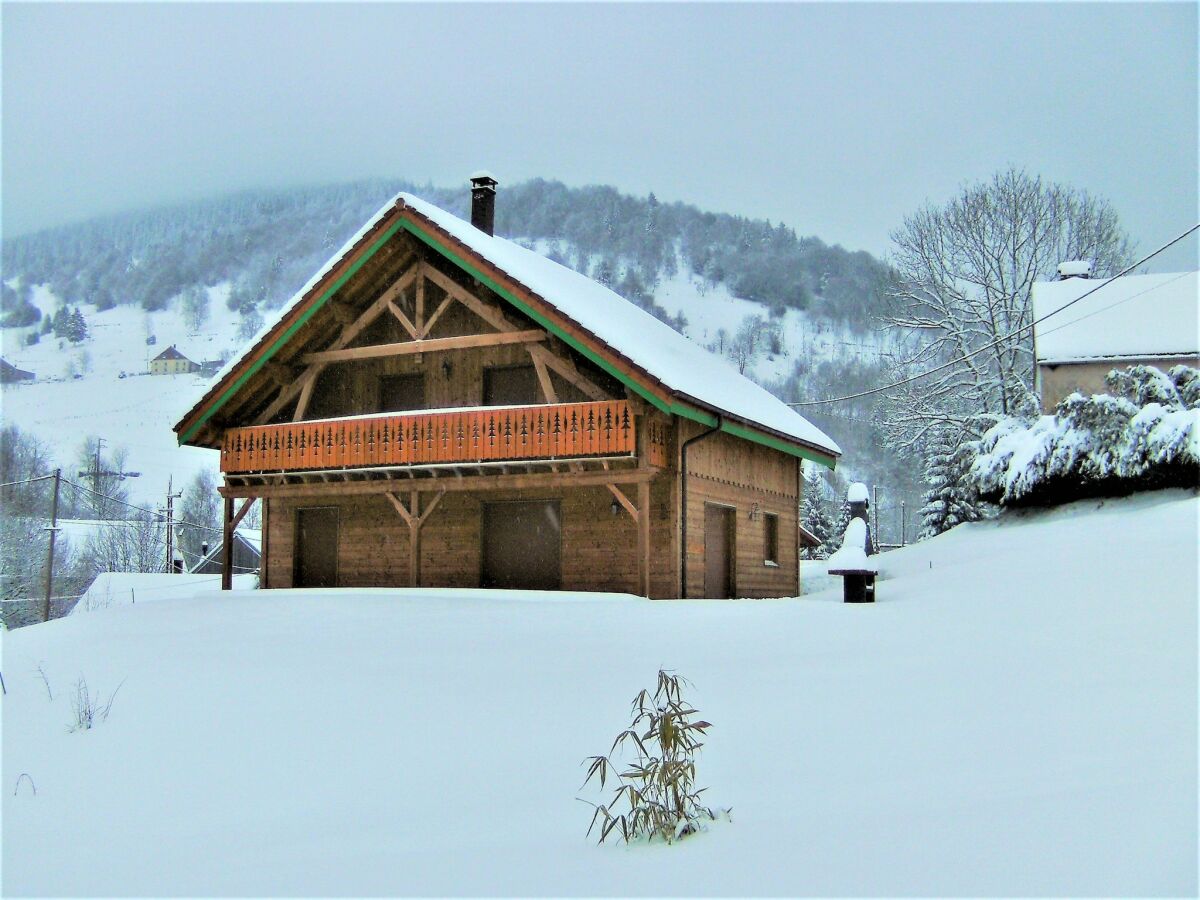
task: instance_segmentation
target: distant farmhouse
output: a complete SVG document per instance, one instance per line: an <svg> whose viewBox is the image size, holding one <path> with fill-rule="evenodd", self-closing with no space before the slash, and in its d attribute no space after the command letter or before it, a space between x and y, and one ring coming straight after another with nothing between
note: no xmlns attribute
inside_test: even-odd
<svg viewBox="0 0 1200 900"><path fill-rule="evenodd" d="M15 367L2 359L0 359L0 384L9 384L35 380L35 374Z"/></svg>
<svg viewBox="0 0 1200 900"><path fill-rule="evenodd" d="M1082 261L1060 264L1058 281L1036 283L1031 294L1035 321L1063 308L1097 286L1101 289L1035 329L1037 381L1043 412L1051 412L1062 399L1076 391L1086 395L1106 392L1105 376L1113 369L1146 364L1165 370L1177 365L1200 366L1200 338L1198 334L1198 273L1194 272L1127 276L1111 281L1090 278L1090 264Z"/></svg>
<svg viewBox="0 0 1200 900"><path fill-rule="evenodd" d="M200 365L192 361L171 345L157 356L150 363L150 375L169 375L194 373L201 369Z"/></svg>

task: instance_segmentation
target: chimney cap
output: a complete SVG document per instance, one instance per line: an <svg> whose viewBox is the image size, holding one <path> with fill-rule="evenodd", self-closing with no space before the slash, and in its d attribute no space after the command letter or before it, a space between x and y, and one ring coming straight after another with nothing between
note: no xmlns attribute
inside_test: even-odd
<svg viewBox="0 0 1200 900"><path fill-rule="evenodd" d="M489 186L493 187L499 183L493 174L486 170L478 170L470 175L469 179L473 185L477 187L484 186Z"/></svg>
<svg viewBox="0 0 1200 900"><path fill-rule="evenodd" d="M1092 270L1092 260L1074 260L1061 262L1057 268L1059 280L1065 280L1070 278L1077 277L1086 279L1090 277Z"/></svg>

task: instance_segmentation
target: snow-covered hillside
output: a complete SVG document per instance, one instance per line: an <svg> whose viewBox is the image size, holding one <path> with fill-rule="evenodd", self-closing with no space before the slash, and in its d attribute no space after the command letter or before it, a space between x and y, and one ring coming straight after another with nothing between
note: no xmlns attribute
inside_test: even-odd
<svg viewBox="0 0 1200 900"><path fill-rule="evenodd" d="M1178 490L971 525L883 557L878 604L843 606L836 588L798 600L653 602L627 597L386 590L245 592L92 611L4 635L3 888L7 894L394 895L1194 895L1197 889L1197 496ZM732 820L675 846L596 846L583 836L591 810L580 802L583 757L607 751L637 693L662 665L694 681L691 698L713 726L697 769L710 805L733 808ZM120 685L108 719L89 731L70 732L72 691L80 675L105 700Z"/></svg>
<svg viewBox="0 0 1200 900"><path fill-rule="evenodd" d="M101 312L90 306L82 306L90 336L77 346L45 334L37 345L25 346L22 338L30 329L0 329L4 359L38 376L36 382L5 385L1 395L4 422L29 431L48 444L67 477L72 477L82 443L89 437L105 438L107 452L119 448L128 449L127 470L141 472L140 478L127 483L133 497L148 501L160 499L173 476L176 489L202 468L217 469L216 453L177 446L172 429L189 397L195 396L205 380L198 375L149 376L149 360L172 344L194 362L226 357L240 343L236 337L238 319L224 307L228 285L210 289L212 311L207 323L196 332L190 329L177 305L151 314L133 306L119 306ZM34 289L34 301L46 316L52 314L59 301L43 287ZM152 334L155 344L145 343Z"/></svg>

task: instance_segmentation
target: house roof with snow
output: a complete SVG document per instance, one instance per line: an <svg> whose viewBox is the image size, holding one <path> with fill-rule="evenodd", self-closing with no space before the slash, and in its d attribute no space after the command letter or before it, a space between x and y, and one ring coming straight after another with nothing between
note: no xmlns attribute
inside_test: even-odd
<svg viewBox="0 0 1200 900"><path fill-rule="evenodd" d="M8 383L29 380L34 380L36 376L33 372L20 369L4 360L0 358L0 383Z"/></svg>
<svg viewBox="0 0 1200 900"><path fill-rule="evenodd" d="M1038 364L1054 364L1149 357L1190 357L1200 353L1198 273L1192 272L1134 275L1113 279L1070 278L1057 281L1035 283L1032 294L1033 318L1053 317L1035 328L1035 342ZM1089 297L1082 296L1095 289Z"/></svg>
<svg viewBox="0 0 1200 900"><path fill-rule="evenodd" d="M394 234L405 230L661 410L720 427L731 434L832 465L841 450L831 438L768 391L741 375L725 360L704 349L633 304L589 278L503 238L491 236L459 218L409 194L401 193L385 204L341 250L268 322L244 352L220 371L175 427L181 443L197 443L196 436L211 416L284 345L289 338L348 281L361 264Z"/></svg>
<svg viewBox="0 0 1200 900"><path fill-rule="evenodd" d="M183 354L173 345L171 345L155 357L153 361L184 360L190 362L192 361Z"/></svg>

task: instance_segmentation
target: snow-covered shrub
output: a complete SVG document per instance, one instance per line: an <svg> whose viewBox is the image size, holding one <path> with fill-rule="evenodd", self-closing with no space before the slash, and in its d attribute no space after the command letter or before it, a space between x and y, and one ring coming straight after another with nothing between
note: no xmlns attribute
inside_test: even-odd
<svg viewBox="0 0 1200 900"><path fill-rule="evenodd" d="M659 670L653 698L646 689L639 692L632 705L633 718L629 726L617 736L608 755L590 757L583 763L590 766L584 784L598 778L602 790L610 776L620 783L609 805L595 804L588 835L599 825L601 843L614 831L627 843L638 838L659 839L669 843L700 830L702 821L717 819L716 811L700 804L699 796L706 788L696 789L695 757L702 745L699 739L711 725L704 720L694 721L690 718L698 713L681 696L682 687L690 684L685 678ZM625 765L624 772L610 757L617 749L635 747L635 760Z"/></svg>
<svg viewBox="0 0 1200 900"><path fill-rule="evenodd" d="M967 448L975 457L966 478L983 499L1008 506L1057 504L1087 497L1122 495L1135 491L1168 487L1196 487L1200 482L1200 414L1196 370L1177 365L1168 376L1151 367L1139 366L1110 373L1106 383L1124 396L1072 394L1059 403L1054 413L1027 424L1015 419L1004 420Z"/></svg>

